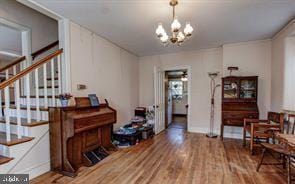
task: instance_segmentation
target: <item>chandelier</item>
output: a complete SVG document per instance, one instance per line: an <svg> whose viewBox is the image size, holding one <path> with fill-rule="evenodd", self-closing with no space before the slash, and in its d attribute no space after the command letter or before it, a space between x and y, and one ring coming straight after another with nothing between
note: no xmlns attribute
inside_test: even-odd
<svg viewBox="0 0 295 184"><path fill-rule="evenodd" d="M182 32L181 29L181 25L176 16L175 15L175 7L178 3L178 1L176 0L171 0L169 5L173 7L173 21L171 24L171 36L168 36L162 24L163 23L159 23L157 29L156 28L156 33L158 37L165 46L166 44L167 46L169 39L171 43L179 45L179 46L185 41L192 35L193 29L189 22L187 22L185 27Z"/></svg>

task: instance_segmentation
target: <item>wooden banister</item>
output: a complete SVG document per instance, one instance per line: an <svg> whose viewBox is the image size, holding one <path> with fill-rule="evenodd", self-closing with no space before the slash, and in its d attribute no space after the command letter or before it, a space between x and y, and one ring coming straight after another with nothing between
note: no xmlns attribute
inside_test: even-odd
<svg viewBox="0 0 295 184"><path fill-rule="evenodd" d="M29 73L35 69L40 67L42 64L46 63L52 59L53 58L59 55L63 52L63 49L60 49L55 52L43 58L37 62L35 63L23 70L19 73L12 77L7 80L3 81L0 85L0 89L3 89L19 79Z"/></svg>
<svg viewBox="0 0 295 184"><path fill-rule="evenodd" d="M38 56L54 47L58 45L59 43L58 39L57 41L54 42L36 51L31 54L33 60Z"/></svg>
<svg viewBox="0 0 295 184"><path fill-rule="evenodd" d="M26 58L27 57L23 56L21 57L20 57L16 59L7 65L0 69L0 73L4 71L17 64L25 60Z"/></svg>

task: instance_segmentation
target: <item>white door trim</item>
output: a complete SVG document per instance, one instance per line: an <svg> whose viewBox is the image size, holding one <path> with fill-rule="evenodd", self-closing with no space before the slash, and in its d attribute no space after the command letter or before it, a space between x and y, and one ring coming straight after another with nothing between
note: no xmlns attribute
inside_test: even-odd
<svg viewBox="0 0 295 184"><path fill-rule="evenodd" d="M154 67L154 110L155 114L154 119L154 123L155 133L158 134L164 130L165 130L165 105L164 86L164 72L161 67L155 66Z"/></svg>
<svg viewBox="0 0 295 184"><path fill-rule="evenodd" d="M188 106L189 104L187 115L187 131L190 132L192 131L192 127L191 110L191 85L192 81L191 70L191 66L187 65L179 65L181 66L166 67L162 67L162 68L164 72L174 70L187 70L188 78Z"/></svg>
<svg viewBox="0 0 295 184"><path fill-rule="evenodd" d="M26 63L29 64L31 63L32 44L31 35L31 29L29 28L19 24L3 18L0 18L0 24L2 24L13 29L17 30L21 32L22 46L22 55L25 56L26 56Z"/></svg>

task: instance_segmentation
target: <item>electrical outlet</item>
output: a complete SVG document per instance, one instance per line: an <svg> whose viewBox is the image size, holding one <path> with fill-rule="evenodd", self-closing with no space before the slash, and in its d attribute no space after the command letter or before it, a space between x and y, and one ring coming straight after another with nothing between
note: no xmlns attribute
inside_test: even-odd
<svg viewBox="0 0 295 184"><path fill-rule="evenodd" d="M78 84L77 86L77 90L82 90L86 89L86 85L82 84Z"/></svg>

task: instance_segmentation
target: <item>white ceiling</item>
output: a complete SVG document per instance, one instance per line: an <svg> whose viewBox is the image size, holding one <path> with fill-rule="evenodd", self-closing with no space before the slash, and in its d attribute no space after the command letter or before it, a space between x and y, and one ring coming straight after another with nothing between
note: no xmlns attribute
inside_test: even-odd
<svg viewBox="0 0 295 184"><path fill-rule="evenodd" d="M37 2L55 12L74 21L75 22L88 28L94 32L133 53L139 56L153 55L186 50L191 50L218 47L226 43L257 40L270 38L292 19L295 18L295 0L179 0L179 4L176 8L176 14L181 23L185 25L185 21L190 21L195 30L192 38L180 47L174 46L163 47L157 38L155 32L158 22L162 22L168 32L171 22L172 10L169 4L169 0L34 0Z"/></svg>

